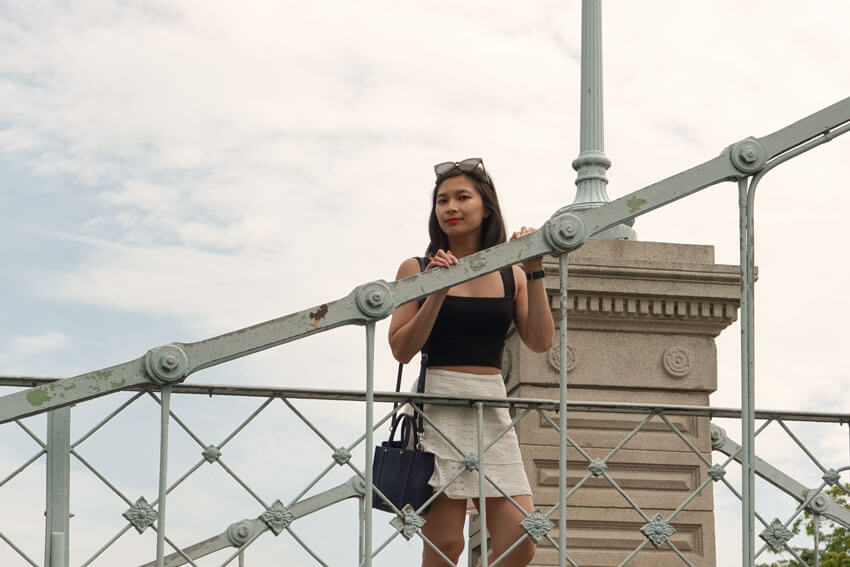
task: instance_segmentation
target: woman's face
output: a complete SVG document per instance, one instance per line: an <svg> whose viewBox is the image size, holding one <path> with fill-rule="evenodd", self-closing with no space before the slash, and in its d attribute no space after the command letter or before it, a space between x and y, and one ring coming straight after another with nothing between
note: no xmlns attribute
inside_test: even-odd
<svg viewBox="0 0 850 567"><path fill-rule="evenodd" d="M440 227L449 238L472 232L480 232L483 219L488 215L480 193L471 179L463 174L444 179L437 188L435 203L435 213Z"/></svg>

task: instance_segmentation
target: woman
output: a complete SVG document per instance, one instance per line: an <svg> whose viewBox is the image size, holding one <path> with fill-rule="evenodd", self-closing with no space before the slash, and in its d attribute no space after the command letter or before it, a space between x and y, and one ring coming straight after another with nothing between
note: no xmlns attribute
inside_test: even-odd
<svg viewBox="0 0 850 567"><path fill-rule="evenodd" d="M491 273L435 293L423 301L406 303L394 310L389 331L389 341L394 357L405 364L420 350L428 355L425 389L428 393L501 397L506 395L500 368L506 332L512 321L524 343L536 353L550 349L555 332L542 277L542 256L497 272ZM429 224L428 269L447 268L458 263L458 259L506 241L506 233L493 183L478 157L456 162L445 162L435 166L436 177ZM498 557L525 533L519 524L532 509L531 492L524 469L515 432L511 429L484 454L484 471L526 511L522 512L491 485L485 486L487 526L494 558ZM466 470L433 502L422 533L456 564L464 547L463 529L468 497L479 508L478 470ZM424 411L437 427L467 454L477 454L477 413L469 408L428 405ZM429 482L437 490L464 468L463 456L426 423L422 449L435 453L435 471ZM507 408L485 408L485 446L511 422ZM499 564L520 567L530 563L536 548L528 537ZM445 566L445 561L426 544L423 550L422 567ZM418 259L410 258L400 265L397 280L420 272ZM534 231L524 227L511 236L511 240Z"/></svg>

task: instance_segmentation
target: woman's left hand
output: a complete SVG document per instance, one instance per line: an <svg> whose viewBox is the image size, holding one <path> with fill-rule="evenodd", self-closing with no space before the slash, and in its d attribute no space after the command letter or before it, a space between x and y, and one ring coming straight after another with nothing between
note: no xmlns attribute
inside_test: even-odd
<svg viewBox="0 0 850 567"><path fill-rule="evenodd" d="M522 263L523 270L527 273L543 270L543 256L539 256L527 260ZM519 232L514 232L510 238L512 240L525 236L535 231L535 228L522 226Z"/></svg>

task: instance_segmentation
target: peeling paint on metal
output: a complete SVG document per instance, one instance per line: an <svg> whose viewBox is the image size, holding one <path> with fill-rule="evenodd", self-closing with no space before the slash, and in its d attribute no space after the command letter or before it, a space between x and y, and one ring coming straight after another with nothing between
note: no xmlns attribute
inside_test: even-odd
<svg viewBox="0 0 850 567"><path fill-rule="evenodd" d="M48 393L48 386L40 386L31 389L26 396L27 401L33 406L40 406L49 401L53 396Z"/></svg>
<svg viewBox="0 0 850 567"><path fill-rule="evenodd" d="M309 317L314 320L317 321L323 318L327 315L328 311L328 305L323 303L316 311L309 313Z"/></svg>
<svg viewBox="0 0 850 567"><path fill-rule="evenodd" d="M328 311L328 304L323 304L315 311L309 313L309 318L314 321L314 328L318 328L319 322L327 315Z"/></svg>
<svg viewBox="0 0 850 567"><path fill-rule="evenodd" d="M643 205L648 202L644 199L636 197L633 197L626 202L626 203L630 210L630 212L634 213L638 211Z"/></svg>

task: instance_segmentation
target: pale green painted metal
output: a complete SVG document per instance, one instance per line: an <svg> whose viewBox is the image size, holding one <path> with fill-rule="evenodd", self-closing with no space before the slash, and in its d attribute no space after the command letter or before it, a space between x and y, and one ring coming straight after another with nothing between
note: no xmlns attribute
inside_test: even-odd
<svg viewBox="0 0 850 567"><path fill-rule="evenodd" d="M374 359L375 325L373 321L367 325L366 330L366 428L365 451L365 497L364 548L364 567L372 567L372 553L373 485L373 470L372 466L374 442L373 431L374 423Z"/></svg>
<svg viewBox="0 0 850 567"><path fill-rule="evenodd" d="M604 122L601 0L583 0L581 14L581 63L580 86L580 139L579 156L571 163L577 174L576 183L576 195L573 202L559 212L573 211L601 206L609 202L606 187L608 182L606 174L611 162L605 154L604 147ZM624 239L635 240L636 232L625 224L620 224L598 235L603 238Z"/></svg>
<svg viewBox="0 0 850 567"><path fill-rule="evenodd" d="M47 413L47 444L46 498L45 563L51 567L68 567L69 558L70 480L70 431L71 409L65 407Z"/></svg>
<svg viewBox="0 0 850 567"><path fill-rule="evenodd" d="M478 469L479 509L480 527L479 531L480 541L480 561L481 567L488 567L489 563L487 539L488 535L487 528L486 498L485 493L484 439L484 416L483 418L484 407L483 402L479 401L475 403L476 415L477 437L477 465Z"/></svg>
<svg viewBox="0 0 850 567"><path fill-rule="evenodd" d="M567 522L567 436L568 374L567 365L568 327L567 322L568 300L568 254L562 254L559 258L559 281L559 350L560 354L559 375L559 403L558 407L559 419L558 429L559 445L559 498L558 509L559 513L558 532L559 567L566 567L567 555L566 530Z"/></svg>
<svg viewBox="0 0 850 567"><path fill-rule="evenodd" d="M741 399L742 415L741 424L742 454L741 460L742 472L742 566L753 567L755 555L754 506L755 489L754 482L754 377L753 304L754 282L753 277L754 267L752 217L748 198L747 179L738 180L739 198L740 242L740 265L741 281L740 286L741 308L741 356Z"/></svg>
<svg viewBox="0 0 850 567"><path fill-rule="evenodd" d="M637 428L625 436L622 442L616 446L621 448L657 414L661 419L684 443L690 450L695 452L695 454L699 454L695 447L676 429L670 421L666 419L664 413L675 414L693 414L704 415L721 414L731 417L735 417L735 410L727 410L715 408L688 408L684 406L665 406L661 407L649 406L643 406L643 413L649 413ZM546 401L540 401L504 398L505 399L488 399L475 401L480 407L484 407L492 405L498 407L510 403L516 404L518 406L525 406L526 410L521 417L515 418L514 422L516 422L529 412L535 402L545 403L550 412L560 407L550 400ZM593 411L603 411L603 409L618 411L637 412L637 405L633 404L598 404L574 403L570 409L583 408L586 406ZM850 415L838 414L823 414L813 413L808 416L808 420L814 421L840 423L842 424L850 420ZM685 507L688 501L692 500L698 492L704 488L706 483L703 483L692 495L687 498L667 520L672 521L674 515ZM616 483L604 474L612 486L620 492L626 500L631 502L637 512L641 514L640 509ZM809 490L809 496L798 509L798 512L811 502L813 502L814 497L820 489L813 491ZM778 412L760 412L764 418L765 415L773 417L758 430L761 431L771 422L776 420ZM184 549L183 551L186 555L190 555L196 558L199 556L194 553L189 553L197 548L195 546ZM682 556L674 547L670 547L682 560L685 565L689 564L686 558ZM800 442L793 433L783 425L783 429L787 431L790 437L797 442ZM590 462L590 457L582 451L580 447L576 446L580 453ZM244 551L244 547L238 549L232 558L235 558ZM320 435L325 443L331 448L335 445ZM333 393L326 393L326 399L336 399ZM259 529L250 541L254 541L262 532ZM245 391L250 395L254 395L254 390L246 387ZM187 562L182 560L175 563L167 562L166 565L181 564ZM608 459L619 449L615 448L604 460ZM456 400L450 396L448 399L442 401L452 403ZM226 547L233 544L226 541L219 548ZM362 391L360 394L360 400L365 400L365 395ZM196 438L199 446L205 446L201 440ZM782 524L786 525L793 521L793 517ZM632 557L645 546L644 544L641 548L636 550L631 556ZM575 565L567 556L566 561L571 565ZM177 423L181 423L177 417L172 415L172 417ZM239 429L244 428L245 421L236 428ZM260 407L264 408L268 406L268 400ZM227 533L224 533L220 539L227 539ZM822 470L826 468L822 464L818 463ZM708 467L708 462L703 459L703 463ZM484 447L485 452L492 443ZM356 490L350 490L349 494L353 494ZM88 438L88 434L85 434L82 439ZM571 493L578 489L580 487L575 487ZM36 436L33 436L34 440L39 441ZM231 434L228 438L229 440L234 436ZM485 476L486 482L491 480ZM252 416L258 414L256 410ZM740 450L733 447L733 451ZM304 515L299 512L298 517ZM624 561L624 566L629 561ZM320 564L325 564L319 560L318 560ZM315 502L317 506L321 503ZM438 402L442 400L434 399ZM717 435L718 439L720 439L720 435ZM323 494L323 499L327 496ZM644 519L648 519L644 514Z"/></svg>
<svg viewBox="0 0 850 567"><path fill-rule="evenodd" d="M164 549L166 517L166 507L168 460L169 416L171 393L171 385L163 385L161 391L161 422L160 445L159 488L158 504L156 561L158 567L164 567Z"/></svg>

